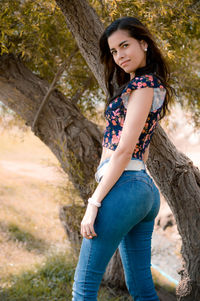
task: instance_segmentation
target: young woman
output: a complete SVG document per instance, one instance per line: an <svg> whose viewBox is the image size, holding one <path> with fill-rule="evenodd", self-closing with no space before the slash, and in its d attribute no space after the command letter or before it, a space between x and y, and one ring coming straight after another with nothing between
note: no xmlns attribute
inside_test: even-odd
<svg viewBox="0 0 200 301"><path fill-rule="evenodd" d="M106 84L111 96L106 107L105 114L107 124L104 134L102 156L95 175L98 185L92 196L88 201L88 205L81 224L81 233L83 237L78 263L75 274L73 288L73 301L96 301L100 282L110 259L118 247L122 261L125 275L126 284L130 294L136 301L159 301L152 279L151 270L151 239L155 218L159 212L160 200L159 192L152 179L147 173L145 163L148 157L149 144L158 121L164 116L170 99L171 89L168 83L169 73L163 58L148 29L137 19L130 17L124 17L117 20L107 27L100 39L101 60L105 68ZM118 92L114 91L114 80L119 87Z"/></svg>

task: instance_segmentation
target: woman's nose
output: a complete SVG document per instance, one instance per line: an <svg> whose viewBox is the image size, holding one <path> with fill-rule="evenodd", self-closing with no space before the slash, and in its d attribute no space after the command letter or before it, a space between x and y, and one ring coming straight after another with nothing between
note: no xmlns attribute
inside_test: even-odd
<svg viewBox="0 0 200 301"><path fill-rule="evenodd" d="M120 60L124 58L124 55L123 51L118 51L117 55L117 59Z"/></svg>

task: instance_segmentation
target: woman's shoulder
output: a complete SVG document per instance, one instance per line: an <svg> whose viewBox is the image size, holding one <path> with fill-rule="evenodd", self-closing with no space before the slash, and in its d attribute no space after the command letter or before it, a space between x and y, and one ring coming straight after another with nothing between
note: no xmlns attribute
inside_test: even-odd
<svg viewBox="0 0 200 301"><path fill-rule="evenodd" d="M122 92L121 97L122 100L124 104L125 108L127 108L128 100L130 95L133 90L135 90L147 87L154 88L154 96L156 92L157 97L160 97L161 91L163 95L161 96L162 100L164 95L165 95L165 89L160 79L154 74L143 74L145 75L136 76L131 80L129 81L127 85Z"/></svg>
<svg viewBox="0 0 200 301"><path fill-rule="evenodd" d="M143 74L145 75L136 76L131 80L129 82L125 88L124 90L131 89L131 90L140 88L149 87L156 88L158 87L163 88L161 87L162 85L161 80L154 74Z"/></svg>

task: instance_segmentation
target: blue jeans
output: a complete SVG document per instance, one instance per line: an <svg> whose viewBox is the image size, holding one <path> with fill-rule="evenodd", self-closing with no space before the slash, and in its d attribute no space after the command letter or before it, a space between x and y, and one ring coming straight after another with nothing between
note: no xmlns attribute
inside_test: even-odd
<svg viewBox="0 0 200 301"><path fill-rule="evenodd" d="M159 192L152 179L144 169L140 171L124 171L118 180L103 200L102 205L99 209L94 225L95 232L97 233L97 237L90 239L83 238L79 258L74 277L73 290L72 294L73 296L72 301L96 301L99 287L106 268L112 256L119 246L119 249L125 275L126 284L129 292L135 301L159 301L152 278L150 266L151 266L151 239L154 226L154 220L158 213L160 206L160 197ZM101 165L105 164L102 161Z"/></svg>

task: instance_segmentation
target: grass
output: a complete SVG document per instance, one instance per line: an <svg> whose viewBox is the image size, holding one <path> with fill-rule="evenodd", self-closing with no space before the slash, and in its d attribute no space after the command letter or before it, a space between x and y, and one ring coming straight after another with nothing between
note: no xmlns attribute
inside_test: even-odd
<svg viewBox="0 0 200 301"><path fill-rule="evenodd" d="M21 229L16 225L12 223L8 225L8 233L9 239L10 239L16 242L20 242L24 244L22 245L29 251L34 251L43 252L48 248L48 244L44 241L43 240L36 237L32 234L25 230Z"/></svg>
<svg viewBox="0 0 200 301"><path fill-rule="evenodd" d="M42 266L37 264L34 269L27 271L15 276L11 275L3 279L5 284L4 288L0 288L0 300L3 301L66 301L71 300L72 296L72 288L73 280L75 269L76 264L72 254L68 253L62 253L58 254L55 254L48 257ZM98 299L100 301L126 301L131 300L127 293L125 292L120 293L121 296L116 292L112 289L101 286Z"/></svg>
<svg viewBox="0 0 200 301"><path fill-rule="evenodd" d="M75 264L70 260L70 262L67 254L62 254L52 255L46 259L42 266L37 264L33 270L26 271L20 274L15 276L11 275L4 279L5 287L0 290L0 300L5 301L40 301L44 300L53 301L70 300L71 296L71 290Z"/></svg>

